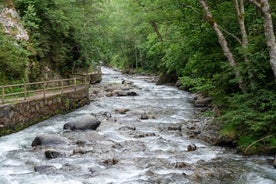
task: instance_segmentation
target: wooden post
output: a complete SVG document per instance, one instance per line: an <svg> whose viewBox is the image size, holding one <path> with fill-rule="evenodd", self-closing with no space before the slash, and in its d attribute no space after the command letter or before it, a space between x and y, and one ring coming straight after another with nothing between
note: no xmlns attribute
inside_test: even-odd
<svg viewBox="0 0 276 184"><path fill-rule="evenodd" d="M46 82L44 80L43 87L43 95L45 99L46 97Z"/></svg>
<svg viewBox="0 0 276 184"><path fill-rule="evenodd" d="M6 103L5 102L5 88L6 87L2 86L2 104Z"/></svg>
<svg viewBox="0 0 276 184"><path fill-rule="evenodd" d="M74 78L74 91L76 91L76 78Z"/></svg>
<svg viewBox="0 0 276 184"><path fill-rule="evenodd" d="M27 86L25 80L24 82L24 100L28 99L27 98Z"/></svg>

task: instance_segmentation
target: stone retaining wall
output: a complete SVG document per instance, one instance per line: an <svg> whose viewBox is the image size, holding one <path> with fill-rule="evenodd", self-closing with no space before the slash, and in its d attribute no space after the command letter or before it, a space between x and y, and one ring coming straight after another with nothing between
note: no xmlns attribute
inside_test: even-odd
<svg viewBox="0 0 276 184"><path fill-rule="evenodd" d="M90 103L89 102L89 96L88 94L89 88L79 90L62 94L55 95L44 98L24 101L22 102L0 106L0 136L1 136L21 130L27 127L57 114L66 113Z"/></svg>

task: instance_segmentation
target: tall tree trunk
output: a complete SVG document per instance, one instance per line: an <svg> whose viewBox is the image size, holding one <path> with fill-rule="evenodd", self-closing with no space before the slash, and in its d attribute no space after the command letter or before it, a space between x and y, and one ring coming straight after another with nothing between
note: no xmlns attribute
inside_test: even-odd
<svg viewBox="0 0 276 184"><path fill-rule="evenodd" d="M245 48L247 47L248 43L248 37L245 25L244 19L245 15L244 4L244 0L234 0L234 4L236 11L238 19L238 21L242 37L242 47ZM246 59L247 61L249 60L247 59Z"/></svg>
<svg viewBox="0 0 276 184"><path fill-rule="evenodd" d="M248 45L248 35L246 30L245 21L245 15L244 0L234 0L234 4L236 11L239 25L242 38L241 45L243 49L246 49ZM249 60L246 53L243 54L243 55L245 63L248 64L249 64ZM248 72L249 78L252 79L253 77L252 73L249 70ZM251 81L251 85L252 87L252 83Z"/></svg>
<svg viewBox="0 0 276 184"><path fill-rule="evenodd" d="M268 0L249 0L249 2L253 3L256 7L260 9L263 15L264 19L264 28L266 40L266 43L269 49L270 59L270 64L274 74L275 80L276 83L276 44L274 31L273 27L273 23Z"/></svg>
<svg viewBox="0 0 276 184"><path fill-rule="evenodd" d="M218 38L218 41L221 46L224 53L230 64L233 68L236 79L237 78L239 86L240 89L245 93L246 91L243 83L242 76L241 76L236 64L235 60L226 40L223 34L215 20L212 14L206 1L207 0L199 0L205 12L207 20L212 27L216 34Z"/></svg>

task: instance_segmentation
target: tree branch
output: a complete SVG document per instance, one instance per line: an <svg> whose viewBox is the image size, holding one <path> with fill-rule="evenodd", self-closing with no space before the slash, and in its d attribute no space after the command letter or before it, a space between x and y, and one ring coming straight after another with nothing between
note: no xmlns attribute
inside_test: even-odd
<svg viewBox="0 0 276 184"><path fill-rule="evenodd" d="M218 25L219 28L224 32L232 37L240 44L242 44L242 41L236 36L232 33L229 32L220 26Z"/></svg>
<svg viewBox="0 0 276 184"><path fill-rule="evenodd" d="M269 135L255 141L245 148L247 149L244 150L244 154L246 154L249 148L250 148L255 144L265 139L269 138L273 136L273 134L271 135Z"/></svg>
<svg viewBox="0 0 276 184"><path fill-rule="evenodd" d="M249 0L249 2L253 3L256 7L261 8L262 8L261 4L255 0Z"/></svg>
<svg viewBox="0 0 276 184"><path fill-rule="evenodd" d="M151 27L152 26L160 41L162 42L163 40L162 36L158 29L158 27L156 23L157 22L151 21L150 22Z"/></svg>

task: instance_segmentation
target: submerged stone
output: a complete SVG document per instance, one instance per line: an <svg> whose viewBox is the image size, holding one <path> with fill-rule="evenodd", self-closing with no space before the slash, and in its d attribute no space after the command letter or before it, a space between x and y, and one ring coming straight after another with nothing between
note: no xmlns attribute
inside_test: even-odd
<svg viewBox="0 0 276 184"><path fill-rule="evenodd" d="M66 156L65 155L65 154L60 152L56 150L46 150L44 153L46 158L48 159L52 159L62 157Z"/></svg>
<svg viewBox="0 0 276 184"><path fill-rule="evenodd" d="M195 144L191 144L187 146L187 150L188 152L195 151L197 148Z"/></svg>
<svg viewBox="0 0 276 184"><path fill-rule="evenodd" d="M54 169L56 167L49 165L43 165L39 166L35 166L34 169L35 172L40 172L45 171L50 169Z"/></svg>
<svg viewBox="0 0 276 184"><path fill-rule="evenodd" d="M32 147L42 145L49 145L64 144L68 144L70 142L67 138L56 136L58 135L50 134L41 134L43 135L38 135L33 141L31 145Z"/></svg>

